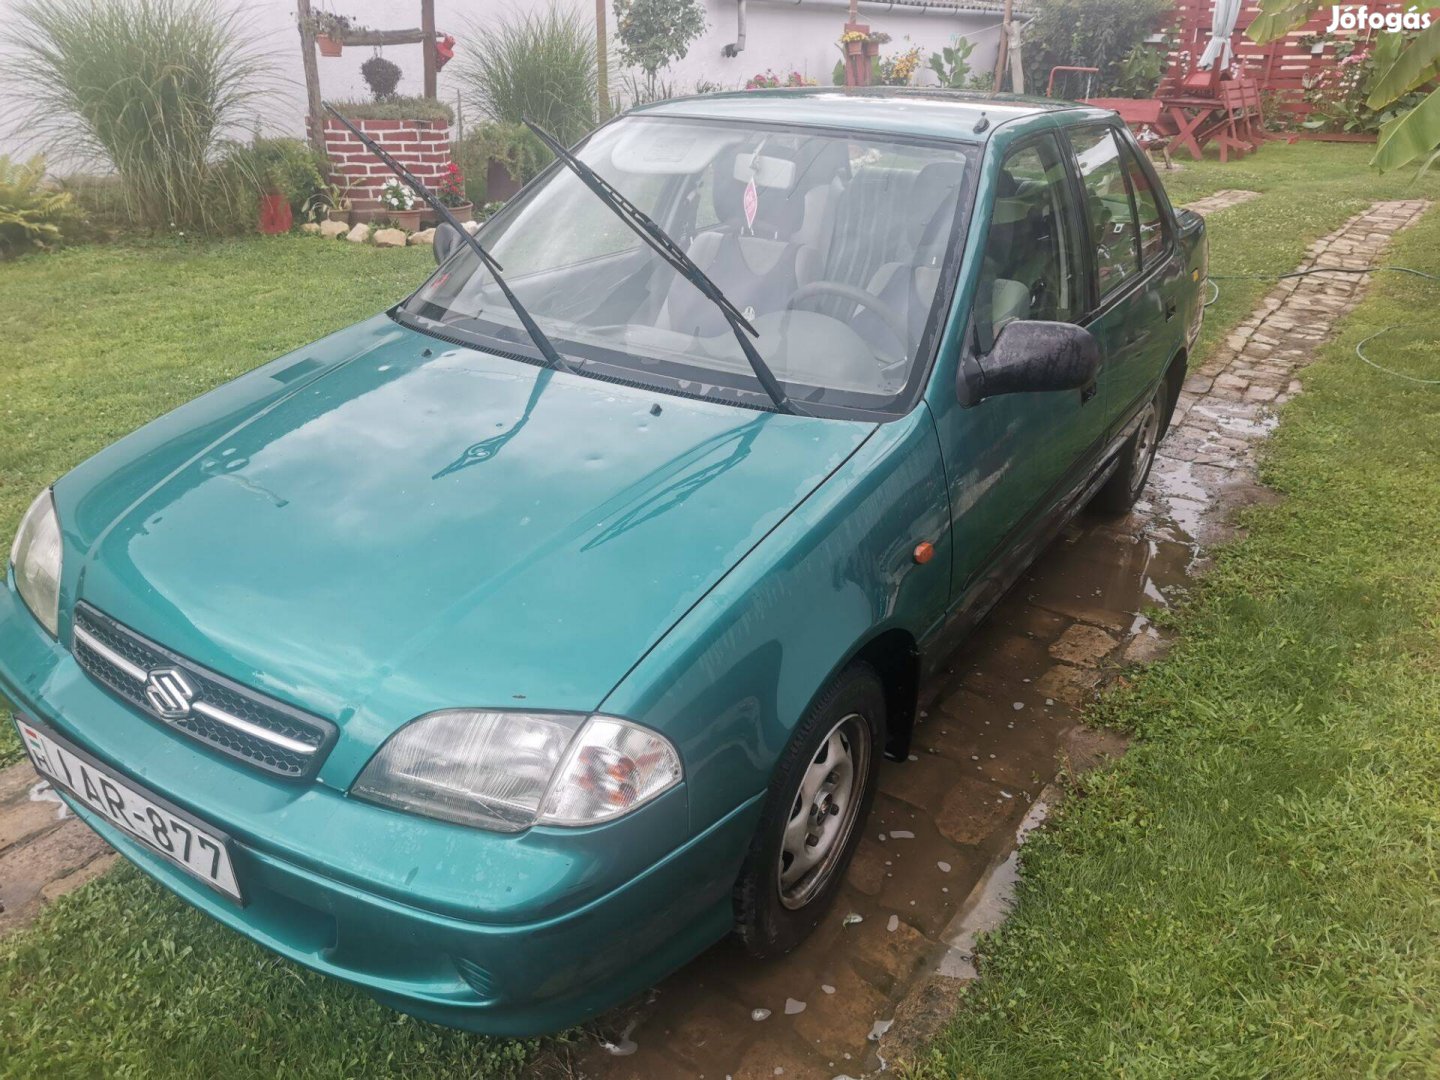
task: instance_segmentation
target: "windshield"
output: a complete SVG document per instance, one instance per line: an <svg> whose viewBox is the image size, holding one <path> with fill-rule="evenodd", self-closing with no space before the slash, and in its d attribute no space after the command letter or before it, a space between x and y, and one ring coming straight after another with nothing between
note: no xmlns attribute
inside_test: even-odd
<svg viewBox="0 0 1440 1080"><path fill-rule="evenodd" d="M958 207L969 178L966 148L857 134L712 121L627 117L597 131L576 155L662 227L760 332L752 341L789 396L800 402L849 409L886 410L905 398L919 376L935 304L947 294ZM662 388L765 406L769 403L721 310L644 242L570 171L555 167L483 227L480 237L521 302L574 368ZM528 351L528 339L492 278L469 247L462 247L401 309L421 326L508 351Z"/></svg>

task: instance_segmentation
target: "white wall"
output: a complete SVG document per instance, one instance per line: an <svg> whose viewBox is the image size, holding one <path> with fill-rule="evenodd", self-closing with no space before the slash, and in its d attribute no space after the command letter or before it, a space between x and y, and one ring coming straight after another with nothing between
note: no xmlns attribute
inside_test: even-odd
<svg viewBox="0 0 1440 1080"><path fill-rule="evenodd" d="M736 6L733 0L705 0L708 28L683 59L662 76L680 92L691 92L700 80L739 89L750 76L770 68L782 75L794 69L827 85L839 53L836 44L847 16L847 5L837 0L749 0L747 47L737 58L723 58L720 50L736 37ZM305 100L299 43L292 0L245 0L239 4L243 27L273 64L277 92L265 111L265 128L272 133L302 134ZM895 39L881 53L903 50L912 43L922 46L921 82L934 80L923 60L960 33L977 41L971 64L987 68L993 63L999 16L863 2L860 19ZM476 40L471 27L491 25L515 11L542 10L547 0L436 0L437 29L457 36L457 56ZM419 26L419 4L379 0L315 0L315 8L339 11L372 28L399 29ZM341 58L318 58L323 95L337 99L369 95L358 69L373 50L348 47ZM33 148L15 119L21 104L0 90L0 153L22 153ZM421 59L417 45L385 49L385 55L402 67L401 93L421 93ZM443 70L439 77L439 97L454 105L456 86ZM0 35L12 21L16 0L0 0ZM593 19L594 0L556 0ZM613 37L614 14L607 0L608 24ZM0 43L0 69L7 59Z"/></svg>

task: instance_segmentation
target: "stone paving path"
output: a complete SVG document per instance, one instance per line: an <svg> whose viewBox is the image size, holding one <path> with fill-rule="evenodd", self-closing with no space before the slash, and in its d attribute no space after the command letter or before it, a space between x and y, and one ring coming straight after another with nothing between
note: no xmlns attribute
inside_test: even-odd
<svg viewBox="0 0 1440 1080"><path fill-rule="evenodd" d="M1206 215L1247 202L1260 196L1260 192L1241 189L1221 189L1208 196L1187 204L1185 208Z"/></svg>
<svg viewBox="0 0 1440 1080"><path fill-rule="evenodd" d="M1009 861L1021 825L1063 761L1082 767L1122 749L1115 739L1082 726L1079 713L1101 684L1129 663L1152 660L1165 646L1144 615L1189 581L1202 548L1225 535L1223 523L1233 505L1265 497L1253 478L1254 446L1273 426L1272 409L1300 390L1296 374L1363 290L1367 276L1322 274L1280 282L1185 384L1171 431L1162 446L1148 497L1122 522L1076 521L975 633L931 697L909 762L885 764L874 812L836 908L812 939L780 963L755 965L730 942L720 944L639 1002L601 1018L595 1029L625 1057L594 1048L567 1066L591 1077L829 1077L863 1072L919 1043L954 1003L956 984L955 927L978 889ZM99 839L66 813L24 761L0 772L0 935L28 922L48 902L102 873L116 858ZM1378 203L1311 247L1305 265L1371 266L1395 232L1416 220L1428 204L1411 200ZM897 1016L902 1020L881 1044L868 1036ZM1206 203L1227 195L1232 206L1254 193L1220 191Z"/></svg>
<svg viewBox="0 0 1440 1080"><path fill-rule="evenodd" d="M0 771L0 936L30 921L45 904L102 874L117 858L107 844L68 811L45 782L41 782L27 760Z"/></svg>

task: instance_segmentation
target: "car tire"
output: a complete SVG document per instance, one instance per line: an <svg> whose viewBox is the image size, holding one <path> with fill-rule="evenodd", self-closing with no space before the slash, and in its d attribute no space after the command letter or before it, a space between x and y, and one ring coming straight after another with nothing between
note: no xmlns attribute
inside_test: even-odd
<svg viewBox="0 0 1440 1080"><path fill-rule="evenodd" d="M885 695L881 678L869 664L857 663L845 669L823 690L800 723L774 769L759 824L734 891L737 933L749 953L761 958L785 955L803 941L819 922L840 889L874 798L885 733Z"/></svg>
<svg viewBox="0 0 1440 1080"><path fill-rule="evenodd" d="M1118 516L1128 513L1137 501L1150 474L1158 445L1168 426L1168 412L1172 399L1168 382L1163 380L1155 395L1142 410L1140 425L1119 451L1119 465L1093 498L1091 506L1102 514Z"/></svg>

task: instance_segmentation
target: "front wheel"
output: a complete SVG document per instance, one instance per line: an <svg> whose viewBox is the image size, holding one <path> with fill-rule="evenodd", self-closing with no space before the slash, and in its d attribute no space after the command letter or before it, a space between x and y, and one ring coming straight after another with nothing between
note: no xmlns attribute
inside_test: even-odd
<svg viewBox="0 0 1440 1080"><path fill-rule="evenodd" d="M797 728L775 769L759 825L735 889L737 932L750 953L762 958L787 954L813 930L838 892L861 835L860 829L873 801L885 728L885 701L882 681L871 666L857 663L841 673L824 691Z"/></svg>
<svg viewBox="0 0 1440 1080"><path fill-rule="evenodd" d="M1092 505L1104 514L1121 515L1128 512L1138 499L1151 470L1163 429L1163 411L1169 397L1167 385L1164 381L1142 412L1137 429L1120 450L1120 463L1116 470L1095 495Z"/></svg>

